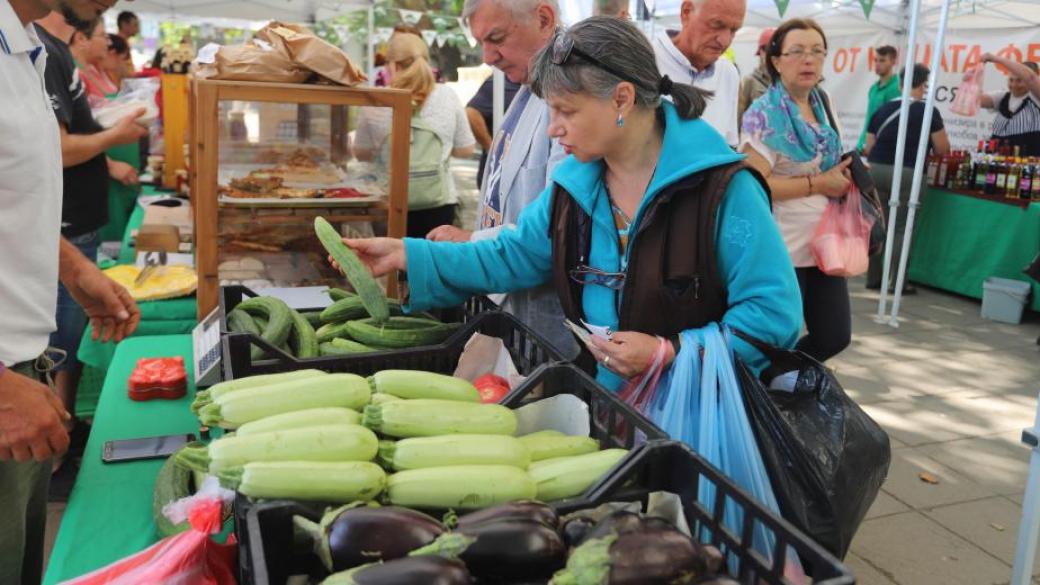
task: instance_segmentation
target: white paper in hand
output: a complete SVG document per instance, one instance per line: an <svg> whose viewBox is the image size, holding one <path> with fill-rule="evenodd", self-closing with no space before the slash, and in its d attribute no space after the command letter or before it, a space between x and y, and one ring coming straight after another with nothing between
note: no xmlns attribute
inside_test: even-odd
<svg viewBox="0 0 1040 585"><path fill-rule="evenodd" d="M613 332L610 327L599 326L590 324L582 320L581 322L584 327L595 336L608 341L612 339Z"/></svg>
<svg viewBox="0 0 1040 585"><path fill-rule="evenodd" d="M581 341L587 345L589 344L591 335L589 331L577 325L568 319L565 319L564 323Z"/></svg>

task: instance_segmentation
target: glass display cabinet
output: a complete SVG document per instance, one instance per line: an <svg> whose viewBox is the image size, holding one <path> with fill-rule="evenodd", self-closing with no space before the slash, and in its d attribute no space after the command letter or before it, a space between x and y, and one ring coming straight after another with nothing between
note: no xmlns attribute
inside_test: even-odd
<svg viewBox="0 0 1040 585"><path fill-rule="evenodd" d="M200 319L217 306L220 285L241 284L258 291L266 287L345 285L345 279L327 263L325 252L313 232L313 217L321 215L340 228L343 235L404 237L407 207L411 98L408 92L390 89L229 81L196 80L192 81L190 179L195 219L196 268L199 276L198 303ZM387 293L395 296L397 282L393 276L386 281ZM358 123L366 127L363 144L355 142Z"/></svg>

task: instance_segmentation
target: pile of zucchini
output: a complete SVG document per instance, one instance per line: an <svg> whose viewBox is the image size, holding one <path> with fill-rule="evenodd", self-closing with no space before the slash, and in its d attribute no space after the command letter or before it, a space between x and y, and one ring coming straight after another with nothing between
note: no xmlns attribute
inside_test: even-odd
<svg viewBox="0 0 1040 585"><path fill-rule="evenodd" d="M320 353L315 330L311 322L299 312L291 308L283 301L275 297L259 296L244 300L227 314L227 327L230 332L249 333L256 335L269 343L298 358L304 359L317 357ZM251 359L256 360L265 357L266 352L258 346L251 345Z"/></svg>
<svg viewBox="0 0 1040 585"><path fill-rule="evenodd" d="M382 324L369 314L360 295L336 288L331 288L327 291L334 302L314 317L317 324L316 335L320 355L346 355L393 349L401 349L441 343L458 328L458 324L441 322L427 316L417 317L403 316L400 303L393 300L386 300L390 316Z"/></svg>
<svg viewBox="0 0 1040 585"><path fill-rule="evenodd" d="M596 440L547 431L515 438L517 420L513 411L501 405L481 403L477 389L468 381L441 374L407 370L384 370L366 379L353 374L328 374L315 369L226 381L198 394L192 406L203 424L237 431L207 445L184 449L175 459L184 468L217 475L225 485L253 498L279 498L331 502L383 499L394 505L424 509L476 509L522 499L557 500L581 495L628 453L623 449L600 450Z"/></svg>
<svg viewBox="0 0 1040 585"><path fill-rule="evenodd" d="M388 299L377 282L354 252L343 243L341 234L324 218L316 217L314 223L315 233L324 247L339 266L357 294L330 288L330 294L335 302L318 316L321 324L317 331L320 352L324 355L340 355L379 350L408 348L441 343L459 326L424 317L402 317L400 304Z"/></svg>
<svg viewBox="0 0 1040 585"><path fill-rule="evenodd" d="M359 294L332 287L327 292L334 301L332 305L321 311L298 312L276 297L259 296L244 300L227 314L228 331L254 334L291 355L303 359L334 355L347 355L436 344L442 342L458 328L458 324L440 322L428 316L416 317L403 316L398 301L386 300L390 316L381 323L371 316ZM252 360L263 359L267 352L253 344L250 351Z"/></svg>

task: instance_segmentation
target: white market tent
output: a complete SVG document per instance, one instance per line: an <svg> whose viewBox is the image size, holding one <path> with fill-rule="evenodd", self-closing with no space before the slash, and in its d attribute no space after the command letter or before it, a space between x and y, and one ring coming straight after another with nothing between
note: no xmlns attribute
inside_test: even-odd
<svg viewBox="0 0 1040 585"><path fill-rule="evenodd" d="M145 14L164 17L174 20L183 20L216 19L253 22L275 20L290 22L316 22L328 19L349 11L366 9L372 4L367 0L136 0L131 4L127 3L121 4L118 8Z"/></svg>
<svg viewBox="0 0 1040 585"><path fill-rule="evenodd" d="M744 29L739 37L751 39L761 28L774 27L787 18L806 17L817 19L825 24L828 35L837 35L881 29L895 32L902 31L908 18L909 2L904 0L877 0L873 7L870 18L866 18L858 0L792 0L781 18L773 0L747 0L748 8ZM948 28L953 29L986 29L1040 26L1040 3L1035 0L952 0ZM681 0L658 0L651 11L658 21L669 24L677 23ZM919 26L926 30L934 30L938 23L942 0L922 0L922 5Z"/></svg>

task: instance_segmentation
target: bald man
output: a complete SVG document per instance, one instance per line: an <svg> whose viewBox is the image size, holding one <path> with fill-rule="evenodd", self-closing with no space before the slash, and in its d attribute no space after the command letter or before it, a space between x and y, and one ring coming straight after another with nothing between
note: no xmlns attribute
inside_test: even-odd
<svg viewBox="0 0 1040 585"><path fill-rule="evenodd" d="M716 129L733 148L739 143L738 104L740 88L740 77L736 66L727 59L719 59L730 46L737 31L743 26L746 10L746 0L683 0L680 13L681 31L665 30L658 33L653 42L659 68L662 74L667 75L675 82L690 84L701 89L713 92L702 118Z"/></svg>

